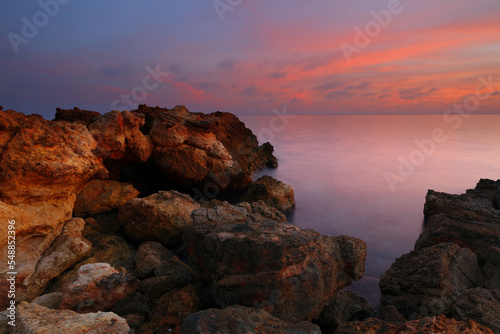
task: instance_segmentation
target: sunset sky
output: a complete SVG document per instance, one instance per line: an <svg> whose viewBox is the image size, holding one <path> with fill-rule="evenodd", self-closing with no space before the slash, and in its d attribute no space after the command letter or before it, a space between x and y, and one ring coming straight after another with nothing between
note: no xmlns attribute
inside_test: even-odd
<svg viewBox="0 0 500 334"><path fill-rule="evenodd" d="M480 93L488 95L473 112L480 113L499 113L500 106L500 0L459 0L455 1L415 0L361 0L357 1L323 0L272 0L262 1L240 0L192 1L146 0L142 1L52 0L30 1L6 0L1 3L0 20L0 106L28 113L38 113L51 119L57 107L95 110L103 113L114 109L125 110L143 103L168 107L184 104L192 111L212 112L218 110L232 112L239 115L270 114L274 108L286 107L292 114L441 114L474 94L482 78L493 82L488 89L483 87Z"/></svg>

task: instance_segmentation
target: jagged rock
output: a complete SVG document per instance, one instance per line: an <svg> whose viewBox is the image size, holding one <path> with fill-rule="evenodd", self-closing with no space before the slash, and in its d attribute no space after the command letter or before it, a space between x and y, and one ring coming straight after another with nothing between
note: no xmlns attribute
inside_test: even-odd
<svg viewBox="0 0 500 334"><path fill-rule="evenodd" d="M473 289L468 289L455 299L452 308L454 318L461 320L466 320L471 319L487 326L491 328L495 334L500 334L500 290L493 289L489 290L482 288L475 288Z"/></svg>
<svg viewBox="0 0 500 334"><path fill-rule="evenodd" d="M375 318L371 318L361 321L349 322L338 327L333 334L357 334L361 333L378 334L398 334L402 333L409 334L427 334L431 333L448 334L493 334L492 330L471 320L465 322L446 318L443 314L436 317L425 317L402 323L391 323Z"/></svg>
<svg viewBox="0 0 500 334"><path fill-rule="evenodd" d="M147 322L138 329L137 334L168 333L179 333L179 329L184 319L189 315L203 309L203 304L199 296L196 287L192 285L189 285L184 287L169 291L158 300L149 315Z"/></svg>
<svg viewBox="0 0 500 334"><path fill-rule="evenodd" d="M107 310L111 309L121 299L136 289L136 278L124 272L119 272L106 263L93 263L84 265L78 270L78 276L76 280L67 285L63 289L63 297L61 303L61 309L67 309L74 310L80 313L84 313Z"/></svg>
<svg viewBox="0 0 500 334"><path fill-rule="evenodd" d="M61 274L58 278L54 280L50 288L51 292L61 292L63 287L75 279L78 275L78 271L80 267L86 264L97 263L107 263L116 268L123 268L128 272L133 272L136 252L135 247L130 244L123 238L117 235L110 235L97 232L85 226L83 234L87 240L88 240L92 243L92 247L89 253L84 257L70 269Z"/></svg>
<svg viewBox="0 0 500 334"><path fill-rule="evenodd" d="M193 212L194 223L185 228L184 239L190 263L197 268L202 279L207 283L218 306L225 307L234 304L263 308L270 313L285 320L294 322L317 317L335 293L353 281L361 278L364 272L364 263L366 255L366 244L361 240L345 236L333 237L322 236L311 230L299 229L298 227L267 219L255 214L244 220L227 218L229 216L218 214L217 208L201 208ZM238 206L233 211L238 212Z"/></svg>
<svg viewBox="0 0 500 334"><path fill-rule="evenodd" d="M304 334L321 334L320 328L313 324L305 321L294 324L290 323L278 318L274 317L262 309L245 307L236 305L230 306L224 309L210 309L202 311L190 315L182 322L180 333L184 334L221 333L259 333Z"/></svg>
<svg viewBox="0 0 500 334"><path fill-rule="evenodd" d="M74 216L83 217L91 216L103 213L120 207L131 199L135 198L139 195L139 191L135 189L132 185L115 181L99 180L92 180L87 184L78 192L75 203L73 212Z"/></svg>
<svg viewBox="0 0 500 334"><path fill-rule="evenodd" d="M247 202L254 202L260 200L264 201L268 205L277 209L283 212L290 211L295 205L294 192L291 186L275 179L270 176L265 175L249 186L247 191L244 195L241 200Z"/></svg>
<svg viewBox="0 0 500 334"><path fill-rule="evenodd" d="M388 322L405 322L408 320L403 316L402 316L394 305L389 305L382 307L380 311L380 318Z"/></svg>
<svg viewBox="0 0 500 334"><path fill-rule="evenodd" d="M145 123L145 119L144 115L136 112L123 111L122 113L124 124L123 130L125 135L126 147L127 147L126 156L128 160L142 162L147 162L150 158L152 154L154 146L150 136L143 134L140 129Z"/></svg>
<svg viewBox="0 0 500 334"><path fill-rule="evenodd" d="M17 314L16 325L11 333L27 334L28 333L44 333L59 334L76 333L99 334L105 333L108 334L121 334L128 333L130 329L125 320L113 313L109 313L99 312L95 313L81 314L68 310L53 310L36 304L23 302L17 306Z"/></svg>
<svg viewBox="0 0 500 334"><path fill-rule="evenodd" d="M245 202L232 205L227 202L221 202L217 200L211 200L213 201L203 203L203 207L209 210L203 210L193 211L192 216L194 215L197 222L217 222L221 224L235 222L243 222L249 219L255 221L271 220L281 222L286 222L286 216L276 209L268 206L268 205L261 201L250 203Z"/></svg>
<svg viewBox="0 0 500 334"><path fill-rule="evenodd" d="M72 109L63 109L57 108L55 116L54 121L58 121L62 120L87 126L96 120L101 114L95 111L81 110L76 107Z"/></svg>
<svg viewBox="0 0 500 334"><path fill-rule="evenodd" d="M67 269L83 257L90 251L92 244L87 240L82 237L82 231L84 227L84 221L79 218L74 218L66 223L61 234L57 237L49 248L45 251L37 265L35 273L23 282L27 287L29 296L39 296L45 289L49 282Z"/></svg>
<svg viewBox="0 0 500 334"><path fill-rule="evenodd" d="M413 319L419 315L424 316L446 314L451 313L451 305L458 295L469 288L482 285L482 280L476 256L472 251L452 243L447 243L417 250L401 256L381 278L380 285L383 305L394 305L403 316Z"/></svg>
<svg viewBox="0 0 500 334"><path fill-rule="evenodd" d="M429 190L426 198L425 213L428 221L424 231L416 242L416 249L427 247L444 242L452 242L472 250L477 256L485 282L485 288L500 289L500 250L499 246L500 234L500 211L494 207L494 200L500 193L500 180L496 181L481 179L474 190L468 190L466 194L460 195L450 195Z"/></svg>
<svg viewBox="0 0 500 334"><path fill-rule="evenodd" d="M332 300L329 305L324 308L318 319L321 324L334 328L349 321L362 320L370 316L373 312L368 302L362 297L358 296L352 292L344 290L339 290L332 298Z"/></svg>
<svg viewBox="0 0 500 334"><path fill-rule="evenodd" d="M175 191L160 191L160 192L145 198L140 198L133 199L120 208L119 219L124 228L125 232L130 239L136 242L158 241L166 245L174 245L182 242L182 235L185 227L193 223L190 216L192 211L200 207L200 205L192 200L189 196Z"/></svg>
<svg viewBox="0 0 500 334"><path fill-rule="evenodd" d="M62 292L54 292L52 293L48 293L40 296L36 298L31 302L50 309L60 309L61 301L63 296Z"/></svg>
<svg viewBox="0 0 500 334"><path fill-rule="evenodd" d="M174 256L172 252L171 252L160 243L158 242L145 242L139 246L136 256L135 261L135 270L134 274L140 279L148 278L154 275L155 271L166 264L172 256Z"/></svg>

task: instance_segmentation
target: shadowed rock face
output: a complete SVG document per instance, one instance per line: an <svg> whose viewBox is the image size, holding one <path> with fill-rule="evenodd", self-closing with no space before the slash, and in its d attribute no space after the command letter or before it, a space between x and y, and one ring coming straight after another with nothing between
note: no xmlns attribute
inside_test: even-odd
<svg viewBox="0 0 500 334"><path fill-rule="evenodd" d="M345 236L333 237L325 237L311 230L304 230L288 224L270 220L259 215L251 215L246 219L235 219L217 212L218 208L202 208L194 211L192 215L194 223L185 229L184 239L190 262L197 267L201 276L207 283L215 301L219 306L224 307L234 304L261 308L282 319L293 322L316 318L334 293L352 282L361 278L364 272L364 265L366 254L366 244L361 240Z"/></svg>
<svg viewBox="0 0 500 334"><path fill-rule="evenodd" d="M81 110L76 107L72 109L63 109L57 108L55 116L54 121L61 121L61 120L84 125L87 126L94 122L101 114L98 112L85 110Z"/></svg>
<svg viewBox="0 0 500 334"><path fill-rule="evenodd" d="M308 322L300 322L296 324L290 323L278 318L274 317L262 309L239 306L230 306L224 309L211 309L195 313L187 317L182 324L180 332L184 334L221 333L272 333L295 334L322 334L319 327Z"/></svg>

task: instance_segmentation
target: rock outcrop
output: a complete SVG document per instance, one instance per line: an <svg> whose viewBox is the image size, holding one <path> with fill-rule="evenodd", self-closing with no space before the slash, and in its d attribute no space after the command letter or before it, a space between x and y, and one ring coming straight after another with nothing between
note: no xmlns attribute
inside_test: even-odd
<svg viewBox="0 0 500 334"><path fill-rule="evenodd" d="M259 178L259 179L249 186L247 191L242 198L242 201L249 202L253 202L261 200L270 206L284 212L290 211L295 205L294 192L291 186L266 175Z"/></svg>
<svg viewBox="0 0 500 334"><path fill-rule="evenodd" d="M320 315L318 320L321 325L334 329L340 325L349 321L362 320L372 315L373 312L368 302L362 297L358 296L352 292L344 290L339 290L332 298L332 302L324 308Z"/></svg>
<svg viewBox="0 0 500 334"><path fill-rule="evenodd" d="M299 334L322 334L319 327L308 322L301 322L294 324L275 317L262 309L239 306L230 306L224 309L210 309L202 311L189 315L184 321L180 329L180 333L185 334L224 333L251 333L262 334L266 333Z"/></svg>
<svg viewBox="0 0 500 334"><path fill-rule="evenodd" d="M95 111L82 110L76 107L72 109L65 109L57 108L55 116L54 121L65 121L73 123L81 124L87 126L96 120L101 114Z"/></svg>
<svg viewBox="0 0 500 334"><path fill-rule="evenodd" d="M194 223L186 227L184 237L190 263L197 268L202 278L208 285L215 301L221 308L236 304L252 307L259 307L284 320L293 322L317 318L335 293L353 281L361 278L364 272L364 265L366 254L366 244L361 240L345 236L333 237L322 236L311 230L304 230L291 225L267 219L259 215L251 215L246 219L238 220L226 215L220 215L217 208L200 208L192 213Z"/></svg>

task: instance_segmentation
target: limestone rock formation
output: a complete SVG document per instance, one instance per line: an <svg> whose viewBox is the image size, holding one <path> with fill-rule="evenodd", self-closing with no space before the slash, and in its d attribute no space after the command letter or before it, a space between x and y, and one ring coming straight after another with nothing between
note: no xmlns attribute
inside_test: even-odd
<svg viewBox="0 0 500 334"><path fill-rule="evenodd" d="M295 205L294 192L291 186L266 175L260 178L247 188L249 189L242 198L242 201L249 202L254 202L260 200L264 201L268 205L284 212L290 211Z"/></svg>

